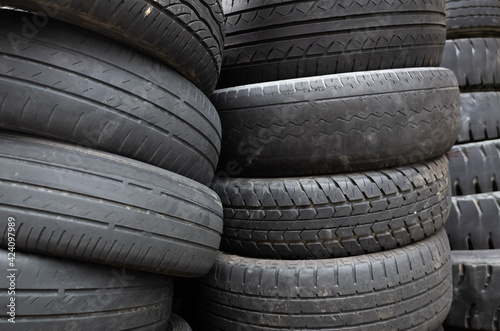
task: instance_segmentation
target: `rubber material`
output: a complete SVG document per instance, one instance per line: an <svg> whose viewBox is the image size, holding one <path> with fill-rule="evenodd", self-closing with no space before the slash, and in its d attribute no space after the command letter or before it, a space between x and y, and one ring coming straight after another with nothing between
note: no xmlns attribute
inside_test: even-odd
<svg viewBox="0 0 500 331"><path fill-rule="evenodd" d="M453 271L453 282L454 286L453 297L453 301L450 313L445 322L446 325L476 330L500 330L500 294L500 282L497 281L500 276L500 249L494 250L458 251L452 251Z"/></svg>
<svg viewBox="0 0 500 331"><path fill-rule="evenodd" d="M34 35L45 29L45 22L48 16L68 22L99 33L127 44L157 58L180 73L207 94L212 92L217 82L222 62L222 54L225 33L224 20L221 6L218 0L114 0L98 1L76 0L0 0L0 4L24 9L41 14L41 18L25 23L28 38L34 29Z"/></svg>
<svg viewBox="0 0 500 331"><path fill-rule="evenodd" d="M500 92L478 92L474 93L461 93L460 97L461 101L461 127L458 139L458 143L462 143L500 138Z"/></svg>
<svg viewBox="0 0 500 331"><path fill-rule="evenodd" d="M471 250L500 249L500 191L489 193L475 194L457 197L453 197L450 215L445 225L447 231L451 246L453 250Z"/></svg>
<svg viewBox="0 0 500 331"><path fill-rule="evenodd" d="M446 0L446 17L447 39L452 39L466 37L482 37L493 36L500 37L500 2L497 0Z"/></svg>
<svg viewBox="0 0 500 331"><path fill-rule="evenodd" d="M0 249L0 267L3 271L3 276L0 281L0 304L4 309L4 315L0 320L0 329L12 331L30 330L35 331L52 330L56 331L83 330L165 330L172 306L173 284L171 277L99 265L49 257L15 251L15 269L9 265L8 257L13 257L8 250ZM14 298L15 309L14 323L7 320L13 317L5 313L9 311L10 298ZM13 278L6 278L5 274L10 275L14 274ZM15 278L14 287L10 282Z"/></svg>
<svg viewBox="0 0 500 331"><path fill-rule="evenodd" d="M448 216L451 202L451 190L446 156L423 164L378 171L332 176L318 177L263 179L248 179L236 178L216 181L212 187L221 198L224 208L224 226L221 250L235 254L256 258L307 259L338 257L370 253L397 248L422 239L441 229Z"/></svg>
<svg viewBox="0 0 500 331"><path fill-rule="evenodd" d="M218 170L228 172L231 177L272 177L316 175L385 168L415 163L441 156L449 150L457 138L460 118L459 93L455 76L451 71L441 68L411 68L353 73L305 78L242 86L215 91L211 98L221 117L224 138Z"/></svg>
<svg viewBox="0 0 500 331"><path fill-rule="evenodd" d="M460 145L456 145L447 153L452 184L452 195L457 196L491 192L499 190L500 170L500 138L494 140L490 140Z"/></svg>
<svg viewBox="0 0 500 331"><path fill-rule="evenodd" d="M27 251L171 275L192 277L202 275L208 272L215 258L222 231L222 207L216 194L203 185L165 170L125 158L72 145L41 139L0 133L0 218L6 221L10 216L17 220L16 250ZM6 247L8 243L6 222L0 222L0 247Z"/></svg>
<svg viewBox="0 0 500 331"><path fill-rule="evenodd" d="M211 181L217 164L221 141L220 120L215 109L208 98L194 86L166 66L135 50L92 32L53 19L32 38L17 44L11 34L20 34L24 29L22 18L30 20L34 17L23 13L2 10L0 16L0 127L59 139L122 155L155 165L207 184Z"/></svg>
<svg viewBox="0 0 500 331"><path fill-rule="evenodd" d="M444 1L435 0L427 1L420 0L345 2L341 1L247 0L222 0L223 8L226 15L226 33L225 50L219 88L261 82L346 72L395 68L439 66L446 37Z"/></svg>
<svg viewBox="0 0 500 331"><path fill-rule="evenodd" d="M192 331L192 330L188 323L180 316L176 314L172 313L169 320L168 324L167 331Z"/></svg>
<svg viewBox="0 0 500 331"><path fill-rule="evenodd" d="M441 65L452 70L456 76L462 92L480 91L489 90L500 90L500 38L465 38L459 39L447 40L444 49Z"/></svg>
<svg viewBox="0 0 500 331"><path fill-rule="evenodd" d="M336 259L287 261L283 260L264 260L245 258L234 255L219 254L210 273L188 287L192 304L193 329L199 326L201 330L308 330L436 330L448 314L452 298L452 284L450 250L446 234L444 230L418 243L386 252Z"/></svg>

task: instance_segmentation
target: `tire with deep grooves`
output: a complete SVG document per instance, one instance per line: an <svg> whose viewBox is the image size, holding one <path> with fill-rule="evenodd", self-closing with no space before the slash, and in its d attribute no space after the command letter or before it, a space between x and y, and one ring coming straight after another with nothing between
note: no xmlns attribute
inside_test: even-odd
<svg viewBox="0 0 500 331"><path fill-rule="evenodd" d="M10 297L15 298L15 324L6 320L12 317L6 314L0 320L0 329L14 331L31 330L35 331L50 330L58 331L75 330L128 330L161 331L166 329L172 305L173 282L171 277L88 263L42 256L15 251L15 271L6 272L10 267L8 261L8 250L0 249L0 267L4 270L0 283L0 305L9 311ZM15 274L15 294L9 295L10 280L4 275Z"/></svg>
<svg viewBox="0 0 500 331"><path fill-rule="evenodd" d="M496 330L500 329L500 282L497 281L500 276L500 249L492 250L458 251L452 251L453 288L453 300L450 313L445 322L445 325L449 326L475 330Z"/></svg>
<svg viewBox="0 0 500 331"><path fill-rule="evenodd" d="M206 93L211 93L216 85L221 66L224 41L224 18L219 0L171 0L167 1L153 0L114 0L98 1L76 0L0 0L0 4L28 10L39 13L45 17L51 17L81 26L125 43L157 58L180 73ZM44 24L34 26L37 33L45 28ZM31 31L29 25L27 31Z"/></svg>
<svg viewBox="0 0 500 331"><path fill-rule="evenodd" d="M441 64L442 66L452 70L456 74L461 91L465 92L487 90L496 90L500 89L500 38L464 38L462 39L454 39L446 41Z"/></svg>
<svg viewBox="0 0 500 331"><path fill-rule="evenodd" d="M461 38L466 37L478 37L495 36L500 37L500 2L497 0L446 0L446 17L447 39Z"/></svg>
<svg viewBox="0 0 500 331"><path fill-rule="evenodd" d="M165 274L191 277L203 275L210 269L219 246L222 229L222 208L218 196L205 186L171 172L139 162L110 154L72 145L41 139L0 133L0 193L0 219L6 220L10 217L16 218L16 250L27 251ZM0 247L8 247L7 222L0 222Z"/></svg>
<svg viewBox="0 0 500 331"><path fill-rule="evenodd" d="M318 177L264 179L246 179L242 178L220 179L211 186L221 198L224 208L224 226L221 249L234 254L258 258L297 259L313 259L365 254L401 247L422 239L441 229L448 216L451 202L451 189L446 158L442 157L426 163L384 170L332 176Z"/></svg>
<svg viewBox="0 0 500 331"><path fill-rule="evenodd" d="M456 140L460 121L459 92L455 76L452 72L443 68L411 68L362 72L304 78L234 87L215 91L211 98L221 117L224 138L218 170L228 172L231 177L271 177L316 175L384 168L420 162L440 156L449 150Z"/></svg>
<svg viewBox="0 0 500 331"><path fill-rule="evenodd" d="M218 161L221 139L220 120L215 109L208 98L196 87L165 65L144 54L118 42L72 25L52 19L31 38L18 40L16 36L23 36L25 21L34 20L32 15L13 11L1 10L0 18L0 127L10 130L21 131L54 138L122 155L155 165L207 184L211 181Z"/></svg>
<svg viewBox="0 0 500 331"><path fill-rule="evenodd" d="M458 139L458 143L463 143L500 138L500 92L475 92L471 93L461 93L460 97L461 101L461 127Z"/></svg>
<svg viewBox="0 0 500 331"><path fill-rule="evenodd" d="M447 316L452 299L452 284L450 250L445 231L440 232L418 243L386 252L335 259L311 260L275 260L253 259L220 253L210 273L198 280L193 280L185 288L191 301L192 327L201 330L299 330L312 329L337 330L436 330Z"/></svg>
<svg viewBox="0 0 500 331"><path fill-rule="evenodd" d="M453 197L450 215L445 225L450 240L450 244L453 250L471 250L500 249L500 191L494 192Z"/></svg>
<svg viewBox="0 0 500 331"><path fill-rule="evenodd" d="M500 139L495 139L459 145L455 145L447 154L449 160L449 164L452 187L452 195L457 196L491 192L499 190L500 172Z"/></svg>
<svg viewBox="0 0 500 331"><path fill-rule="evenodd" d="M446 36L444 1L406 1L386 1L376 0L367 2L271 0L222 0L223 10L226 16L226 33L225 50L219 88L252 83L355 71L373 70L393 68L439 66Z"/></svg>

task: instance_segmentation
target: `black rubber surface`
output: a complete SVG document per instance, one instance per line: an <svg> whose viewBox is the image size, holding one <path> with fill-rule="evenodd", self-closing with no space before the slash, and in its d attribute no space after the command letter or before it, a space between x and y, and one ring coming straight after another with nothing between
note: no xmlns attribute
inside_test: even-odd
<svg viewBox="0 0 500 331"><path fill-rule="evenodd" d="M2 273L0 280L0 304L3 308L3 315L0 321L0 329L7 331L23 331L27 330L38 331L117 330L166 330L172 304L173 284L171 277L88 263L42 256L15 251L15 269L9 265L8 257L12 257L7 250L0 249L0 266ZM14 297L15 310L14 323L8 321L10 308L6 306L11 302ZM14 273L15 279L13 287L11 282L14 278L6 278Z"/></svg>
<svg viewBox="0 0 500 331"><path fill-rule="evenodd" d="M477 92L473 93L461 93L460 97L461 101L461 127L458 139L458 143L462 143L500 138L500 92Z"/></svg>
<svg viewBox="0 0 500 331"><path fill-rule="evenodd" d="M386 252L347 258L297 261L252 259L233 255L219 254L214 266L209 274L186 287L190 294L194 330L349 330L436 330L448 314L452 298L452 284L450 250L446 234L443 230L419 243Z"/></svg>
<svg viewBox="0 0 500 331"><path fill-rule="evenodd" d="M460 117L459 92L455 76L451 71L441 68L412 68L329 75L249 85L214 91L212 99L221 117L224 138L219 166L219 177L226 173L233 177L273 177L315 175L384 168L420 162L440 156L448 151L454 143L458 134Z"/></svg>
<svg viewBox="0 0 500 331"><path fill-rule="evenodd" d="M452 192L454 196L474 194L491 192L499 190L500 172L500 139L495 139L459 145L456 145L447 153L452 184Z"/></svg>
<svg viewBox="0 0 500 331"><path fill-rule="evenodd" d="M192 331L192 330L188 323L180 316L174 313L172 313L169 320L168 324L167 331Z"/></svg>
<svg viewBox="0 0 500 331"><path fill-rule="evenodd" d="M72 145L41 139L0 133L0 220L6 220L10 217L16 218L16 250L27 251L125 267L147 271L180 276L199 276L208 272L215 258L222 230L222 207L217 195L207 187L186 178L156 167L118 156ZM8 245L7 222L1 221L0 226L0 248Z"/></svg>
<svg viewBox="0 0 500 331"><path fill-rule="evenodd" d="M500 249L493 250L459 251L452 251L453 271L453 283L454 287L453 296L453 300L450 312L445 322L446 325L476 330L490 330L492 331L500 329L500 282L498 281L500 277Z"/></svg>
<svg viewBox="0 0 500 331"><path fill-rule="evenodd" d="M467 37L482 37L493 36L500 37L500 1L496 0L446 0L446 17L447 39Z"/></svg>
<svg viewBox="0 0 500 331"><path fill-rule="evenodd" d="M45 28L47 17L53 17L97 32L130 45L157 58L183 75L207 94L212 92L217 82L221 66L225 31L222 9L219 0L97 0L93 1L83 0L0 0L0 4L29 10L41 14L41 18L30 20L25 25L26 34L19 34L18 37L25 38L38 34Z"/></svg>
<svg viewBox="0 0 500 331"><path fill-rule="evenodd" d="M462 92L489 90L500 90L500 38L464 38L460 39L447 40L443 54L441 65L452 70L456 75Z"/></svg>
<svg viewBox="0 0 500 331"><path fill-rule="evenodd" d="M457 250L471 250L500 249L500 191L495 192L453 197L450 215L445 225L449 238L452 249Z"/></svg>
<svg viewBox="0 0 500 331"><path fill-rule="evenodd" d="M262 179L222 179L211 185L221 198L224 208L224 226L221 250L235 254L259 258L308 259L338 257L370 253L397 248L422 239L441 229L448 216L451 202L451 189L446 156L423 164L378 171L318 177Z"/></svg>
<svg viewBox="0 0 500 331"><path fill-rule="evenodd" d="M19 42L12 35L23 35L25 20L33 20L33 16L18 12L2 10L0 16L0 127L7 129L32 133L92 147L147 162L207 184L211 181L218 161L221 139L220 120L211 102L200 90L166 66L150 57L103 36L66 23L51 20L31 38Z"/></svg>
<svg viewBox="0 0 500 331"><path fill-rule="evenodd" d="M380 0L357 2L297 0L222 0L223 8L226 15L226 29L227 33L222 71L218 86L225 87L268 81L346 72L394 68L439 66L446 36L444 1L434 0L428 1L418 0L384 1Z"/></svg>

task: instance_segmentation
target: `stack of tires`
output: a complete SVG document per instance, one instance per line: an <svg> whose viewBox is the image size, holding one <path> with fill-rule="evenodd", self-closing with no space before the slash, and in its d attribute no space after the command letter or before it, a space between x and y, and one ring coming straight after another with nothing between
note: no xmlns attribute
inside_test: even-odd
<svg viewBox="0 0 500 331"><path fill-rule="evenodd" d="M500 193L499 189L500 171L500 1L446 0L448 38L443 57L443 66L452 69L456 75L460 84L462 113L460 134L457 143L448 154L453 188L453 196L450 217L446 225L452 249L454 288L454 299L446 324L451 327L458 327L477 330L500 330Z"/></svg>
<svg viewBox="0 0 500 331"><path fill-rule="evenodd" d="M2 270L0 285L0 305L8 312L0 320L0 330L178 330L187 327L177 316L170 319L173 297L173 276L198 277L207 273L212 266L219 247L223 225L221 200L207 185L211 182L218 162L221 142L220 118L208 97L215 87L220 71L224 33L222 10L217 0L148 1L144 0L76 1L1 0L0 17L0 192L0 266Z"/></svg>
<svg viewBox="0 0 500 331"><path fill-rule="evenodd" d="M212 188L220 195L224 208L224 228L220 250L213 268L205 277L184 284L186 312L195 330L437 330L448 314L452 298L452 279L449 241L443 228L451 207L451 184L445 154L455 142L458 134L460 114L458 83L452 71L438 67L445 42L445 1L271 1L227 0L222 2L226 20L226 48L219 88L211 98L221 117L223 132L221 160Z"/></svg>

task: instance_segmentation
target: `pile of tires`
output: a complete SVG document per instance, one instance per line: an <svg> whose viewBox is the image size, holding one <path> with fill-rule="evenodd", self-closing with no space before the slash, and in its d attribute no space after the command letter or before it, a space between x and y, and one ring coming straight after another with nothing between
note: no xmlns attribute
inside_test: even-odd
<svg viewBox="0 0 500 331"><path fill-rule="evenodd" d="M453 304L445 324L450 327L478 330L500 330L500 193L499 189L500 169L500 1L480 1L446 0L448 34L442 64L455 72L460 84L462 113L460 134L456 144L448 154L453 190L452 206L449 220L446 224L452 250L454 293Z"/></svg>
<svg viewBox="0 0 500 331"><path fill-rule="evenodd" d="M443 226L450 212L452 186L446 154L455 142L459 131L460 103L458 83L453 71L439 67L446 36L444 1L381 1L359 2L323 1L267 1L223 0L223 9L226 16L226 45L219 88L210 96L221 117L223 135L220 164L211 187L220 196L224 209L224 226L220 251L210 272L201 278L183 281L184 313L194 330L438 330L448 314L452 300L452 265L449 242Z"/></svg>
<svg viewBox="0 0 500 331"><path fill-rule="evenodd" d="M217 0L183 0L163 2L141 0L81 1L49 0L0 0L0 27L0 266L2 273L0 284L0 305L8 311L0 320L1 330L188 330L189 326L179 316L171 315L174 288L173 277L199 277L209 272L217 255L223 224L221 199L207 186L213 179L220 153L221 127L219 115L208 97L218 80L222 58L224 29L221 6Z"/></svg>

